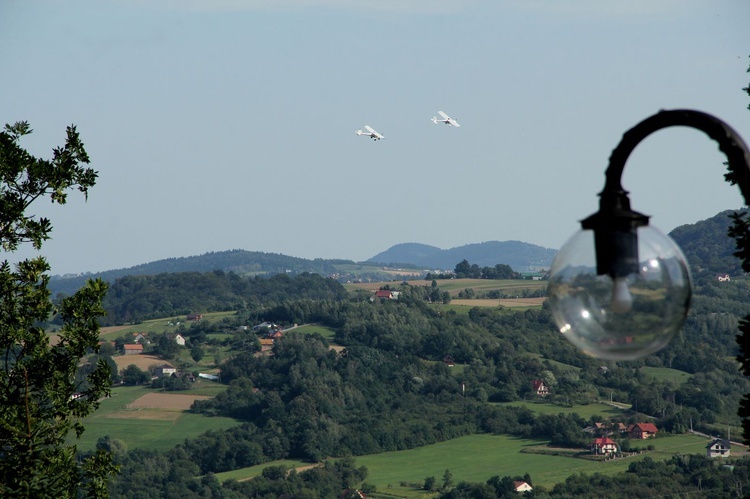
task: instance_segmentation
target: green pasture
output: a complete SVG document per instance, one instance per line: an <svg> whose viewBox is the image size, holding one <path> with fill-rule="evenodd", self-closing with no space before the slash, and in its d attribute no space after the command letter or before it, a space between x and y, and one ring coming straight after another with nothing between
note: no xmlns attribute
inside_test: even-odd
<svg viewBox="0 0 750 499"><path fill-rule="evenodd" d="M671 381L678 385L683 384L689 380L692 375L686 372L674 369L659 367L650 367L646 366L641 368L641 372L659 381Z"/></svg>
<svg viewBox="0 0 750 499"><path fill-rule="evenodd" d="M601 403L582 405L567 406L544 402L520 401L513 401L496 404L511 407L523 407L536 414L545 415L570 414L577 414L585 419L589 419L595 415L607 418L625 417L626 410Z"/></svg>
<svg viewBox="0 0 750 499"><path fill-rule="evenodd" d="M369 470L365 481L376 486L378 492L405 498L425 497L425 492L420 489L426 477L434 476L439 485L446 469L450 470L454 484L463 481L481 483L493 476L522 476L528 472L534 484L550 488L575 473L610 475L626 471L630 463L648 456L657 460L668 459L677 454L703 454L709 439L692 435L671 436L644 441L642 446L653 445L655 449L608 461L584 459L567 455L540 454L548 450L546 441L520 438L503 435L476 434L410 450L355 457L357 467L364 466ZM220 481L232 479L241 480L258 476L266 466L283 465L289 468L305 467L310 464L300 461L276 461L262 465L216 474Z"/></svg>
<svg viewBox="0 0 750 499"><path fill-rule="evenodd" d="M439 484L446 469L450 470L454 481L484 482L492 476L522 476L529 473L535 485L540 485L550 488L575 473L600 473L608 475L625 471L631 462L649 456L654 459L667 459L676 454L704 453L707 439L691 435L684 435L647 441L655 446L655 450L630 457L621 458L605 462L562 456L531 453L535 447L544 446L546 442L499 435L473 435L411 450L356 457L357 466L365 465L368 470L367 482L376 485L378 491L411 498L420 497L424 492L413 486L400 484L413 484L419 487L427 476L434 476Z"/></svg>
<svg viewBox="0 0 750 499"><path fill-rule="evenodd" d="M187 438L195 437L209 430L217 430L226 429L239 424L236 420L224 417L212 417L174 410L170 411L143 409L128 410L126 406L145 394L158 391L140 387L123 387L115 387L110 398L102 399L98 410L83 420L85 431L79 440L75 441L71 436L69 443L76 443L80 450L89 450L94 448L98 439L108 435L113 438L122 440L130 450L137 448L164 451L172 448ZM226 387L210 382L196 382L201 384L194 390L173 392L179 394L214 395Z"/></svg>
<svg viewBox="0 0 750 499"><path fill-rule="evenodd" d="M241 481L250 479L260 475L265 468L272 466L283 466L288 469L296 469L310 466L312 463L298 460L279 460L258 465L225 472L217 473L215 475L220 482L224 482L230 480L234 480Z"/></svg>
<svg viewBox="0 0 750 499"><path fill-rule="evenodd" d="M542 354L532 353L525 353L530 357L537 358L541 362L548 362L552 366L562 371L571 371L580 372L582 368L554 360L545 358Z"/></svg>
<svg viewBox="0 0 750 499"><path fill-rule="evenodd" d="M129 333L135 333L140 332L145 333L160 334L166 332L176 332L177 327L168 325L169 321L176 325L177 322L188 327L195 323L186 321L186 316L181 315L149 320L144 321L138 324L132 324L125 327L102 327L100 333L100 339L111 340ZM214 322L235 315L237 311L225 311L223 312L212 312L203 314L203 321Z"/></svg>
<svg viewBox="0 0 750 499"><path fill-rule="evenodd" d="M533 291L546 288L547 284L545 281L519 280L503 280L481 279L445 279L436 281L438 288L442 291L446 291L453 295L465 289L472 289L476 292L486 292L494 290L500 290L509 295L516 293L520 295L525 290Z"/></svg>
<svg viewBox="0 0 750 499"><path fill-rule="evenodd" d="M297 332L304 334L314 334L316 333L328 340L332 340L335 335L335 331L332 329L327 327L314 324L307 324L309 325L304 325L293 328L292 331Z"/></svg>

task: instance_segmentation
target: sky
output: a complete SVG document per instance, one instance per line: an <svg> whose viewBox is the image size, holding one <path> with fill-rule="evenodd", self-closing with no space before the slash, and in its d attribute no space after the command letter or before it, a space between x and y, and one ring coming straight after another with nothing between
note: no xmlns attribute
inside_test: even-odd
<svg viewBox="0 0 750 499"><path fill-rule="evenodd" d="M750 84L750 3L746 0L638 0L605 2L598 0L90 0L3 0L0 4L0 117L2 124L28 120L34 132L20 143L36 157L51 158L53 148L64 145L66 125L75 124L99 176L86 201L74 191L64 207L39 200L29 212L50 218L55 229L41 250L56 274L106 271L163 259L238 249L309 258L365 260L399 243L415 242L447 249L477 242L517 240L557 250L580 228L579 221L596 211L609 155L629 128L662 109L692 108L718 116L750 142L750 97L741 90ZM692 129L672 128L649 135L630 156L622 181L635 210L652 216L651 224L665 232L744 205L738 189L723 182L724 157L710 138ZM429 121L440 110L459 121L460 129ZM354 133L367 124L386 136L378 142ZM35 253L25 248L1 259L22 259Z"/></svg>

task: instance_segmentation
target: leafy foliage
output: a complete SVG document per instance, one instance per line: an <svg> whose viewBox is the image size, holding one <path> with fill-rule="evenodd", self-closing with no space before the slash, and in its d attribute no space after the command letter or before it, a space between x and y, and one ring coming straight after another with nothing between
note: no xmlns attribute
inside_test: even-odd
<svg viewBox="0 0 750 499"><path fill-rule="evenodd" d="M4 497L77 497L79 493L98 497L106 495L107 476L115 470L107 453L100 451L83 460L77 459L75 446L65 444L71 430L78 436L85 430L79 421L98 407L98 400L110 392L110 366L103 358L87 373L84 385L76 375L81 358L98 347L98 317L105 314L101 304L108 286L101 281L91 281L83 288L61 302L57 311L53 310L48 287L48 265L43 257L38 257L18 263L13 270L7 260L0 263L0 416L0 494ZM5 251L15 251L21 243L31 242L37 250L50 237L51 225L49 220L25 214L35 199L49 197L53 203L65 204L68 190L75 187L85 194L95 182L96 172L80 165L89 161L75 127L68 127L66 146L54 150L53 160L42 160L29 155L19 144L20 137L32 132L26 122L6 127L0 135L0 247ZM58 313L63 324L56 344L51 345L49 338L39 324L45 322L52 313Z"/></svg>

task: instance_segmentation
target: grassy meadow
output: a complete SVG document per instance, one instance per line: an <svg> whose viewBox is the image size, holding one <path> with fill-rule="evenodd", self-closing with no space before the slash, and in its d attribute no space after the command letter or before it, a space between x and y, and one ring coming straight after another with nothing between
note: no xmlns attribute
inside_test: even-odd
<svg viewBox="0 0 750 499"><path fill-rule="evenodd" d="M654 446L654 450L631 456L604 462L561 455L538 454L546 449L546 441L499 435L477 434L405 451L390 452L356 457L356 466L365 466L369 471L365 481L376 486L379 493L408 498L430 497L421 488L426 477L433 476L439 486L446 469L451 471L454 484L461 481L484 482L492 476L522 476L528 472L534 484L550 488L575 473L593 474L598 473L609 475L625 471L632 462L648 456L654 459L668 459L677 454L704 453L708 439L692 435L683 435L647 440L648 444ZM233 479L240 480L249 479L259 475L266 466L281 465L297 469L309 468L310 464L300 461L279 461L216 475L222 481Z"/></svg>
<svg viewBox="0 0 750 499"><path fill-rule="evenodd" d="M595 415L610 418L626 417L627 410L610 405L601 403L582 405L566 406L543 402L523 401L508 402L498 403L497 405L525 408L536 414L543 415L571 414L575 413L585 419L589 419Z"/></svg>
<svg viewBox="0 0 750 499"><path fill-rule="evenodd" d="M100 338L103 340L111 340L129 333L140 333L161 334L167 332L175 332L175 326L168 325L169 321L176 325L177 322L188 327L195 323L187 321L185 316L174 316L176 317L162 318L143 321L137 324L103 327L100 330ZM222 312L213 312L203 314L203 321L215 322L231 316L236 315L236 311L226 311Z"/></svg>
<svg viewBox="0 0 750 499"><path fill-rule="evenodd" d="M240 424L235 419L223 417L212 417L190 413L181 408L185 404L174 404L170 395L191 396L198 398L211 397L224 390L224 386L205 380L197 380L194 389L177 392L164 392L136 386L123 386L113 388L111 397L102 400L99 409L82 421L86 429L81 438L76 443L81 450L89 450L94 448L98 439L107 435L125 442L129 450L136 448L164 451L172 448L187 438L195 437L209 430L221 430ZM139 404L138 400L150 394L157 394L148 398L157 400L157 404Z"/></svg>

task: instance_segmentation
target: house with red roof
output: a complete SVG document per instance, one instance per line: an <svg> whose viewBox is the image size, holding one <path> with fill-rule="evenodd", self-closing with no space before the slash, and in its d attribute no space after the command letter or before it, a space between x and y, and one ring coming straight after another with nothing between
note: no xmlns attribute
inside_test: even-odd
<svg viewBox="0 0 750 499"><path fill-rule="evenodd" d="M590 444L590 451L594 454L601 455L617 453L618 449L617 443L611 439L607 437L601 437L599 438L595 438Z"/></svg>
<svg viewBox="0 0 750 499"><path fill-rule="evenodd" d="M546 397L549 393L549 388L543 379L533 379L532 382L532 388L536 395L542 397Z"/></svg>
<svg viewBox="0 0 750 499"><path fill-rule="evenodd" d="M123 351L125 355L129 355L142 354L144 350L144 349L143 345L139 344L127 344L123 345Z"/></svg>
<svg viewBox="0 0 750 499"><path fill-rule="evenodd" d="M514 481L514 488L515 492L520 493L529 492L533 490L532 486L527 483L528 482L522 481Z"/></svg>
<svg viewBox="0 0 750 499"><path fill-rule="evenodd" d="M656 426L652 423L636 423L629 426L627 431L631 439L645 439L655 437L658 430Z"/></svg>

